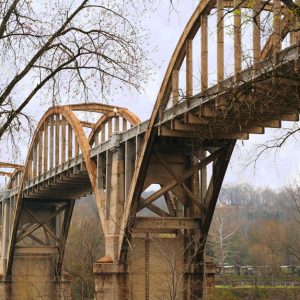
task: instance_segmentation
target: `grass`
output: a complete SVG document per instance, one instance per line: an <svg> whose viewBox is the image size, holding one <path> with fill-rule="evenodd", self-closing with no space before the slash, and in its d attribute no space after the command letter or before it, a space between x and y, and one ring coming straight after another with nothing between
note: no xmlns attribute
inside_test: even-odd
<svg viewBox="0 0 300 300"><path fill-rule="evenodd" d="M216 285L215 288L218 289L254 289L256 288L252 285L238 285L234 286L224 285ZM286 286L282 285L274 286L266 286L260 285L255 289L298 289L300 292L300 286Z"/></svg>
<svg viewBox="0 0 300 300"><path fill-rule="evenodd" d="M300 287L290 286L287 287L283 286L276 286L272 287L268 286L261 286L257 287L249 286L238 286L232 287L228 286L218 285L215 291L215 299L220 300L300 300Z"/></svg>

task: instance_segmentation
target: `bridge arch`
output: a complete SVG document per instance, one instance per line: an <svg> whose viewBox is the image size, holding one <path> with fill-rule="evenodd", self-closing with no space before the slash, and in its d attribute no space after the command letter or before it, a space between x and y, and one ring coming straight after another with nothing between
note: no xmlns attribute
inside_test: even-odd
<svg viewBox="0 0 300 300"><path fill-rule="evenodd" d="M136 116L125 108L95 103L88 104L79 104L53 107L48 110L40 120L34 133L32 141L29 148L28 153L24 167L15 171L12 175L11 183L8 187L18 188L19 192L15 201L15 216L13 225L11 232L10 244L8 246L8 257L6 273L11 275L14 252L14 245L18 232L18 227L23 198L23 190L25 185L29 182L34 182L44 174L51 173L51 170L63 167L68 160L77 159L81 157L88 175L92 191L94 194L104 234L105 236L105 227L104 208L105 194L103 188L99 187L96 182L97 174L97 169L95 161L90 158L91 145L84 129L85 126L92 129L90 137L94 140L95 134L99 132L104 123L109 122L115 118L120 116L132 125L136 125L140 120ZM102 114L96 124L80 121L74 111L94 112ZM58 267L58 273L62 271L62 263ZM61 256L60 261L63 261Z"/></svg>
<svg viewBox="0 0 300 300"><path fill-rule="evenodd" d="M134 114L126 109L119 109L115 108L115 110L104 115L100 117L93 127L91 132L89 136L89 142L92 147L95 142L95 146L99 143L99 139L103 143L107 138L111 138L113 131L125 131L128 129L128 123L131 127L136 125L141 122L139 118ZM105 128L106 124L108 125L108 131L106 135ZM120 122L122 125L122 130L120 128ZM113 121L115 121L113 126ZM100 139L99 137L100 134Z"/></svg>
<svg viewBox="0 0 300 300"><path fill-rule="evenodd" d="M130 216L135 214L138 201L143 190L143 185L151 155L152 147L157 135L175 136L174 130L178 129L178 136L182 137L195 135L193 127L202 126L203 129L208 131L203 135L199 130L199 139L206 140L217 138L227 140L229 158L233 149L231 141L235 139L248 139L250 133L263 133L262 124L273 127L280 127L281 121L270 119L266 122L259 123L259 127L249 128L244 124L239 126L238 133L230 134L213 135L210 129L204 128L208 123L205 118L213 115L214 107L210 107L208 103L212 99L215 106L215 95L224 91L228 92L241 83L240 77L244 74L251 78L255 72L262 75L259 70L260 62L268 62L273 65L274 60L280 61L277 56L282 48L282 41L290 34L290 48L295 48L300 39L293 29L299 21L290 13L289 9L278 0L274 0L267 4L260 1L255 1L250 5L241 1L203 0L198 5L183 31L171 58L161 85L140 150L138 159L129 192L123 217L119 242L119 254L121 258L124 247L126 230ZM252 57L253 65L246 69L242 67L242 43L241 34L242 23L240 12L233 14L235 28L232 37L234 45L234 75L225 79L224 44L224 8L237 8L235 7L252 9L253 15L258 14L257 23L253 22L252 51ZM208 79L208 18L213 9L217 16L217 58L217 83L209 88ZM158 125L163 121L166 112L171 115L170 109L182 109L184 103L188 108L193 98L203 98L203 107L198 115L186 113L184 122L171 121L169 127ZM193 91L193 42L197 33L201 35L200 63L201 67L200 82L201 92L195 95ZM265 11L273 14L273 31L269 36L264 46L261 46L260 14ZM180 90L179 73L184 65L186 95L180 99ZM297 120L297 116L291 115L286 119ZM272 76L270 71L267 76ZM207 114L203 111L207 108ZM284 120L285 116L280 119ZM223 106L217 103L216 105Z"/></svg>
<svg viewBox="0 0 300 300"><path fill-rule="evenodd" d="M22 174L23 166L21 165L10 163L4 162L0 162L0 169L3 168L7 169L8 168L13 170L11 171L6 171L8 170L2 171L0 171L0 176L4 176L9 178L9 180L7 186L10 190L11 189L19 185L20 179Z"/></svg>

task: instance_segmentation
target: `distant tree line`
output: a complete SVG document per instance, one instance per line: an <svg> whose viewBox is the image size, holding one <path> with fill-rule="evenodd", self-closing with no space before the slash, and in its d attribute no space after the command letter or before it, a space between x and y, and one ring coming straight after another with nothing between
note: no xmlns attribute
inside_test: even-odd
<svg viewBox="0 0 300 300"><path fill-rule="evenodd" d="M272 274L280 273L281 266L300 266L300 243L299 239L300 231L300 188L296 185L278 190L267 188L255 188L247 184L241 184L239 185L230 185L224 186L220 194L218 205L215 212L213 222L210 230L209 239L207 247L207 254L213 257L222 270L227 265L242 266L249 265L258 267L267 266L266 270Z"/></svg>

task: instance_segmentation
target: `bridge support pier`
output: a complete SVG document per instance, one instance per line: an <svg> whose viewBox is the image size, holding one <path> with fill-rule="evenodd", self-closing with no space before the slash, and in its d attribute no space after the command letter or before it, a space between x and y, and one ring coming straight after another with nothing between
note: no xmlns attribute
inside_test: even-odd
<svg viewBox="0 0 300 300"><path fill-rule="evenodd" d="M6 300L10 300L11 298L11 293L12 283L11 278L12 277L8 276L1 275L0 278L0 299Z"/></svg>
<svg viewBox="0 0 300 300"><path fill-rule="evenodd" d="M72 300L71 293L71 283L70 276L66 274L62 276L56 276L52 282L45 282L45 286L47 286L47 295L41 294L37 291L37 287L33 286L28 286L28 282L26 281L23 282L23 288L20 288L22 284L19 278L15 278L10 276L0 276L0 300L21 300L29 298L34 297L34 299L43 299L66 300ZM41 292L45 293L46 291L44 290ZM35 298L39 296L41 298ZM50 290L53 289L53 292Z"/></svg>
<svg viewBox="0 0 300 300"><path fill-rule="evenodd" d="M215 265L209 258L205 258L205 264L192 264L188 267L184 266L183 247L183 243L182 239L161 239L153 238L149 239L139 238L133 238L131 253L128 257L126 264L120 264L114 263L110 256L106 256L102 257L94 264L93 268L95 283L95 300L99 300L106 299L110 300L139 299L158 299L167 298L171 295L177 299L188 300L215 300L214 295L214 285ZM170 255L169 260L167 259L166 255Z"/></svg>
<svg viewBox="0 0 300 300"><path fill-rule="evenodd" d="M204 287L205 283L204 280L204 276L202 272L197 272L196 269L193 273L193 271L187 272L183 275L185 275L185 298L191 300L202 299L204 292Z"/></svg>
<svg viewBox="0 0 300 300"><path fill-rule="evenodd" d="M214 278L215 280L216 267L213 261L209 257L205 257L204 264L201 264L199 268L190 268L189 272L185 272L185 289L186 293L185 295L185 299L196 300L196 299L211 300L215 300L215 287Z"/></svg>
<svg viewBox="0 0 300 300"><path fill-rule="evenodd" d="M65 275L55 277L55 283L54 281L55 287L55 300L72 300L71 289L71 280L70 275L66 274L63 274Z"/></svg>
<svg viewBox="0 0 300 300"><path fill-rule="evenodd" d="M100 300L104 299L109 300L120 300L128 298L127 279L127 275L126 266L123 264L119 264L113 263L110 257L105 257L100 259L94 264L93 269L95 281L95 300Z"/></svg>

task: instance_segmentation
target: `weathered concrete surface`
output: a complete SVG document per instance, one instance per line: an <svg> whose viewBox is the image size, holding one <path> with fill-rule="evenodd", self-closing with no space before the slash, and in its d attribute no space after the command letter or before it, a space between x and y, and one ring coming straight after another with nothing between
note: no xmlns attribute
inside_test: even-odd
<svg viewBox="0 0 300 300"><path fill-rule="evenodd" d="M0 299L6 300L10 300L11 298L11 277L2 275L0 275Z"/></svg>
<svg viewBox="0 0 300 300"><path fill-rule="evenodd" d="M36 256L23 255L21 256L16 256L16 259L13 270L13 275L10 277L1 276L0 281L0 299L7 300L71 300L71 284L70 277L67 273L60 277L54 277L54 265L50 258L44 255Z"/></svg>
<svg viewBox="0 0 300 300"><path fill-rule="evenodd" d="M64 274L63 276L55 277L55 300L72 300L71 287L71 278L69 274Z"/></svg>
<svg viewBox="0 0 300 300"><path fill-rule="evenodd" d="M121 300L128 299L136 300L143 299L175 299L190 300L199 299L195 295L198 290L204 291L203 299L208 300L214 300L214 279L215 267L213 262L210 259L205 266L206 279L203 289L203 274L193 270L193 265L186 263L184 256L184 242L182 237L175 237L171 234L165 234L158 238L150 235L146 238L141 236L132 237L130 244L130 250L128 250L127 265L122 265L114 264L110 257L103 257L94 264L95 288L95 299Z"/></svg>
<svg viewBox="0 0 300 300"><path fill-rule="evenodd" d="M166 299L170 298L170 295L177 296L177 299L183 299L184 291L183 278L184 274L183 253L183 238L152 238L136 237L131 240L131 249L128 253L128 285L132 299Z"/></svg>
<svg viewBox="0 0 300 300"><path fill-rule="evenodd" d="M100 259L94 264L93 269L95 281L95 300L109 300L128 299L128 289L126 283L127 275L126 266L113 263L112 260L104 261Z"/></svg>
<svg viewBox="0 0 300 300"><path fill-rule="evenodd" d="M211 258L207 257L205 257L205 280L204 299L207 300L215 300L216 295L215 294L215 281L216 265Z"/></svg>
<svg viewBox="0 0 300 300"><path fill-rule="evenodd" d="M20 255L16 254L14 263L13 267L12 278L13 287L12 292L12 300L33 299L40 299L47 300L54 299L55 293L55 285L54 278L53 274L55 274L55 266L52 260L50 255Z"/></svg>

